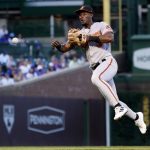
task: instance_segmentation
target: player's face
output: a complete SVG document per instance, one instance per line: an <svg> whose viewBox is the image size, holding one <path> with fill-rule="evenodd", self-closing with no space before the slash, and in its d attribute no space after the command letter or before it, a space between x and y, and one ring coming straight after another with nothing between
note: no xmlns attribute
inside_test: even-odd
<svg viewBox="0 0 150 150"><path fill-rule="evenodd" d="M81 12L79 15L79 19L83 27L84 26L88 26L90 23L91 25L93 14L86 12Z"/></svg>

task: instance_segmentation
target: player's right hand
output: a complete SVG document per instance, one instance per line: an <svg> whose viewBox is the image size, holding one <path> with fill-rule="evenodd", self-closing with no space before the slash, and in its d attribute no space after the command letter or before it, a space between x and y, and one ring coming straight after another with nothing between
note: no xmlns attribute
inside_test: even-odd
<svg viewBox="0 0 150 150"><path fill-rule="evenodd" d="M60 49L61 47L61 45L59 41L52 41L51 44L52 48L55 48Z"/></svg>

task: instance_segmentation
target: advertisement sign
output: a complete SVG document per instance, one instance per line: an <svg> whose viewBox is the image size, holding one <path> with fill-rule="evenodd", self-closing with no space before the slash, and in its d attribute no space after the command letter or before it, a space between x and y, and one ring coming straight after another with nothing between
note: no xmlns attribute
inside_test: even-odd
<svg viewBox="0 0 150 150"><path fill-rule="evenodd" d="M43 134L49 134L62 131L65 130L65 111L48 106L40 106L42 107L33 108L28 110L27 113L28 123L28 128L29 130Z"/></svg>
<svg viewBox="0 0 150 150"><path fill-rule="evenodd" d="M66 146L70 146L74 145L75 146L91 144L92 145L105 145L105 109L104 111L105 105L104 101L96 100L89 101L81 99L68 99L54 98L32 97L13 97L15 96L8 97L4 97L0 96L0 113L0 123L1 121L0 129L0 146L57 146L62 145ZM91 107L87 107L89 103Z"/></svg>
<svg viewBox="0 0 150 150"><path fill-rule="evenodd" d="M150 70L150 47L146 48L142 48L134 51L133 54L133 66L138 69L145 70Z"/></svg>
<svg viewBox="0 0 150 150"><path fill-rule="evenodd" d="M11 133L12 128L14 124L15 118L15 110L14 105L3 105L3 120L6 128L9 134Z"/></svg>

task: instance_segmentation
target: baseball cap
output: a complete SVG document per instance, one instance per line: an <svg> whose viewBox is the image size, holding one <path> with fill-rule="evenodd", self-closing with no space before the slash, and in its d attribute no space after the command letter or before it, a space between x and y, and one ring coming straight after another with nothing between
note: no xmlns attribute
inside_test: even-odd
<svg viewBox="0 0 150 150"><path fill-rule="evenodd" d="M87 5L84 5L80 7L81 8L75 11L76 14L81 14L79 13L83 12L93 13L93 10L91 6Z"/></svg>

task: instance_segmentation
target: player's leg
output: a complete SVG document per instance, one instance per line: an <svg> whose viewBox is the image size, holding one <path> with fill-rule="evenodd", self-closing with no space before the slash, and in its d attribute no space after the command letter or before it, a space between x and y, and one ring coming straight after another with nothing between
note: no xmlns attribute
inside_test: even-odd
<svg viewBox="0 0 150 150"><path fill-rule="evenodd" d="M129 108L125 103L119 100L119 103L125 107L126 109L127 107L128 112L126 113L126 117L127 116L133 120L135 120L137 115L134 111ZM114 92L117 93L115 84L113 79L108 82L109 84L112 88ZM116 94L116 95L117 95L118 94Z"/></svg>
<svg viewBox="0 0 150 150"><path fill-rule="evenodd" d="M147 129L146 128L146 123L145 125L144 120L143 113L142 112L138 112L138 113L135 112L127 106L124 102L120 101L119 101L121 105L125 107L125 109L126 107L128 111L126 112L128 113L124 114L130 118L135 121L135 125L139 127L141 133L144 134L145 134ZM115 93L117 93L115 84L113 79L108 82L112 88Z"/></svg>
<svg viewBox="0 0 150 150"><path fill-rule="evenodd" d="M93 72L91 79L92 83L97 86L99 90L106 100L108 100L111 106L112 105L115 109L115 115L114 119L116 120L122 117L127 111L127 109L120 104L119 101L118 97L116 92L114 92L110 85L106 82L110 80L116 75L118 67L116 62L114 58L110 56L111 57L107 57L106 61L105 61L98 66Z"/></svg>

